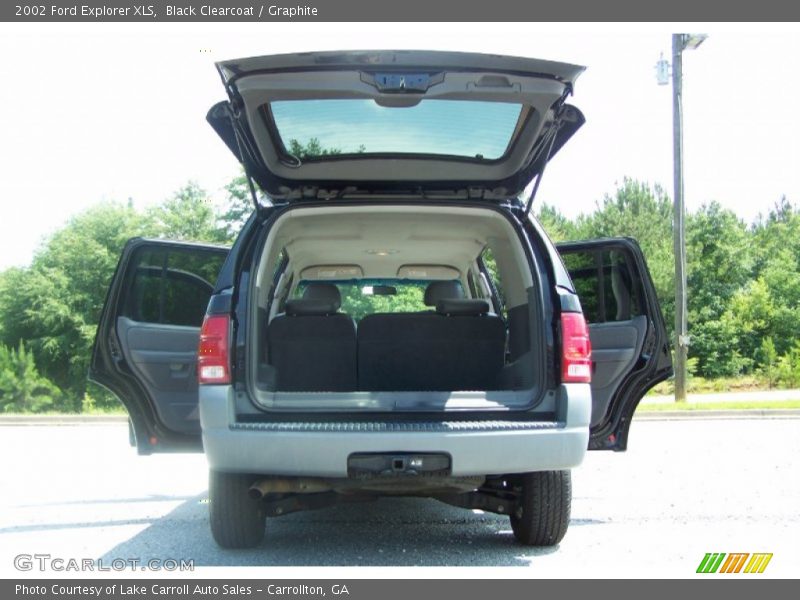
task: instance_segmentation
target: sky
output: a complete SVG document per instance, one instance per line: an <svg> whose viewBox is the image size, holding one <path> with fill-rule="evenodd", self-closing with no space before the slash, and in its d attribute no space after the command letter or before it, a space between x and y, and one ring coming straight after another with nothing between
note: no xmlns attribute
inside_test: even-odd
<svg viewBox="0 0 800 600"><path fill-rule="evenodd" d="M204 119L209 106L225 97L213 62L242 56L316 50L373 49L420 49L488 52L564 61L587 66L570 101L582 110L588 122L550 163L536 201L553 204L570 217L590 210L626 176L658 184L672 194L672 110L670 86L657 86L654 67L662 51L669 58L672 31L705 32L710 36L698 49L684 53L685 197L689 211L715 199L749 222L784 196L800 202L800 24L490 24L403 24L273 23L217 24L1 23L0 36L0 268L28 264L43 240L71 217L101 201L131 199L138 208L163 201L189 180L195 180L220 201L223 187L238 171L235 160Z"/></svg>

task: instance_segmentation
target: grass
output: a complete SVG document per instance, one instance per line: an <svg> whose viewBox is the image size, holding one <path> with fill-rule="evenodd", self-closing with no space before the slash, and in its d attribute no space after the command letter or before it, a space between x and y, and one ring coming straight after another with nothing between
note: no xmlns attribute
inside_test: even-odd
<svg viewBox="0 0 800 600"><path fill-rule="evenodd" d="M714 393L756 391L766 391L772 389L782 389L777 387L770 388L769 384L766 380L759 377L752 376L727 377L712 379L707 379L697 376L690 376L688 383L688 393ZM671 395L674 391L674 383L672 379L661 383L651 390L648 395Z"/></svg>
<svg viewBox="0 0 800 600"><path fill-rule="evenodd" d="M717 410L778 409L800 409L800 401L772 400L763 401L689 402L684 404L668 403L641 403L636 411L645 412ZM766 380L755 376L746 376L706 379L696 376L690 376L688 383L688 393L692 394L738 392L756 392L783 388L777 387L771 388ZM86 395L80 412L49 410L38 413L0 412L0 416L28 416L33 414L49 416L71 415L78 416L127 416L127 412L121 404L108 404L97 406L93 397ZM670 395L674 394L674 384L671 379L658 385L649 392L647 396Z"/></svg>
<svg viewBox="0 0 800 600"><path fill-rule="evenodd" d="M103 407L97 408L97 407L79 412L62 410L50 410L38 412L4 412L0 411L0 416L11 416L15 417L24 416L71 416L75 417L84 416L127 416L128 414L125 408L121 406L119 407Z"/></svg>
<svg viewBox="0 0 800 600"><path fill-rule="evenodd" d="M741 410L764 409L800 409L800 400L795 400L773 401L760 401L699 402L644 404L640 404L635 411L640 412L693 411L716 410Z"/></svg>
<svg viewBox="0 0 800 600"><path fill-rule="evenodd" d="M90 415L101 415L105 416L124 415L128 414L127 410L122 406L117 406L113 407L94 407L89 410L85 410L80 413L75 414Z"/></svg>

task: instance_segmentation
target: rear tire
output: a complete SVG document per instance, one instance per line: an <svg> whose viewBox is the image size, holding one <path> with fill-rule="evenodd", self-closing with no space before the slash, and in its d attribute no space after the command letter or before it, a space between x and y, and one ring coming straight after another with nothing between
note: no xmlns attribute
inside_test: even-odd
<svg viewBox="0 0 800 600"><path fill-rule="evenodd" d="M563 538L569 526L571 503L571 474L568 470L525 473L520 478L520 495L518 507L510 517L512 530L517 541L523 544L533 546L552 546L558 544Z"/></svg>
<svg viewBox="0 0 800 600"><path fill-rule="evenodd" d="M209 469L209 515L212 534L217 544L222 547L232 549L252 548L260 544L264 537L266 515L261 502L248 497L248 489L257 478L249 475L219 472Z"/></svg>

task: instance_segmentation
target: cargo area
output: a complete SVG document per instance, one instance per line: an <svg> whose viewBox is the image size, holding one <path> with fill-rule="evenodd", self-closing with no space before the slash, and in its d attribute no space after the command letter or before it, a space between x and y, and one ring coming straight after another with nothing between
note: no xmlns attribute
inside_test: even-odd
<svg viewBox="0 0 800 600"><path fill-rule="evenodd" d="M526 248L513 223L498 209L450 206L361 205L290 209L270 226L259 255L251 296L251 319L257 335L251 335L250 360L255 403L262 408L301 410L392 410L503 409L529 407L538 399L536 382L542 359L541 328L531 328L531 314L539 312L539 283L533 280Z"/></svg>

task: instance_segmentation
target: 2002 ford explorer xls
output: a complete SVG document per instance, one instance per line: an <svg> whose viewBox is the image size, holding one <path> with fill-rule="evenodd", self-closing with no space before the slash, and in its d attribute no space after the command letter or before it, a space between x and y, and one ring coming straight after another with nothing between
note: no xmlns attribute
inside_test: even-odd
<svg viewBox="0 0 800 600"><path fill-rule="evenodd" d="M633 412L645 391L672 373L666 330L642 253L632 239L609 239L553 245L529 210L546 164L585 122L581 112L566 102L583 67L524 58L443 52L381 51L294 54L225 61L217 64L228 99L212 107L206 119L244 167L256 207L231 249L188 243L134 239L125 248L110 287L95 342L90 377L119 396L130 414L131 432L140 453L204 450L209 464L210 524L216 542L226 548L252 547L263 541L266 517L387 495L432 497L454 505L509 515L516 540L529 545L555 545L567 532L571 498L570 469L581 462L587 450L625 450Z"/></svg>

